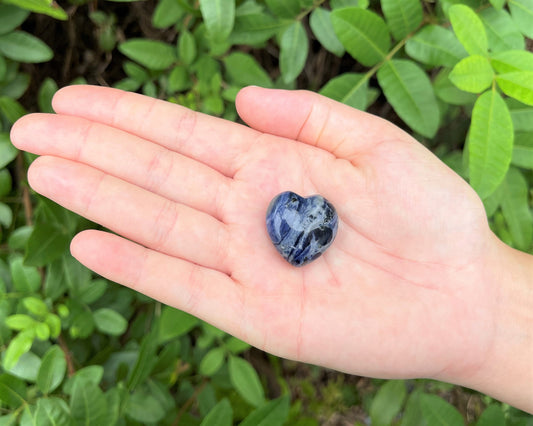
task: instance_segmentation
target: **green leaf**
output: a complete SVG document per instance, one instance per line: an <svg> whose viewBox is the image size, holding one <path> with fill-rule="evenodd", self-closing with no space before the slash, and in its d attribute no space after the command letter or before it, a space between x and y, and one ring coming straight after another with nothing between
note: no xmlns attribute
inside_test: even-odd
<svg viewBox="0 0 533 426"><path fill-rule="evenodd" d="M490 87L493 81L494 73L492 68L487 58L479 55L472 55L465 58L456 64L449 76L449 78L455 86L464 91L474 93L479 93Z"/></svg>
<svg viewBox="0 0 533 426"><path fill-rule="evenodd" d="M15 159L18 153L18 149L14 147L10 140L9 133L5 132L0 132L0 169L5 167Z"/></svg>
<svg viewBox="0 0 533 426"><path fill-rule="evenodd" d="M207 376L211 376L217 372L220 369L224 362L225 354L224 348L219 347L215 347L208 352L203 358L199 366L199 371L201 375Z"/></svg>
<svg viewBox="0 0 533 426"><path fill-rule="evenodd" d="M33 329L28 329L17 334L10 342L5 352L5 355L3 359L3 367L7 370L9 370L15 366L22 355L30 350L34 339L34 333Z"/></svg>
<svg viewBox="0 0 533 426"><path fill-rule="evenodd" d="M369 0L330 0L330 4L332 9L338 9L348 7L358 7L364 9L366 9L369 5Z"/></svg>
<svg viewBox="0 0 533 426"><path fill-rule="evenodd" d="M98 386L91 382L87 381L77 381L73 389L70 401L70 407L72 415L75 421L86 426L99 426L107 424L108 414L108 410L106 397Z"/></svg>
<svg viewBox="0 0 533 426"><path fill-rule="evenodd" d="M280 68L283 81L287 84L295 80L303 69L304 68L308 53L308 39L304 27L300 21L295 21L286 29L281 38L280 45Z"/></svg>
<svg viewBox="0 0 533 426"><path fill-rule="evenodd" d="M68 394L71 395L77 382L86 383L90 382L95 385L98 385L102 379L104 372L104 368L99 365L89 365L91 366L84 367L79 370L72 376L67 379L63 387L63 391Z"/></svg>
<svg viewBox="0 0 533 426"><path fill-rule="evenodd" d="M367 105L368 78L365 74L346 73L332 79L321 89L319 93L330 98L348 105L356 109L365 110Z"/></svg>
<svg viewBox="0 0 533 426"><path fill-rule="evenodd" d="M0 223L3 227L8 228L11 226L13 218L13 213L10 207L4 203L0 203Z"/></svg>
<svg viewBox="0 0 533 426"><path fill-rule="evenodd" d="M23 265L23 261L22 257L14 257L10 262L11 275L15 289L23 293L31 293L35 292L39 289L41 282L41 276L39 272L36 268Z"/></svg>
<svg viewBox="0 0 533 426"><path fill-rule="evenodd" d="M229 356L229 370L230 380L235 389L244 400L256 407L260 406L265 401L264 390L258 376L256 371L249 362L241 358L233 356Z"/></svg>
<svg viewBox="0 0 533 426"><path fill-rule="evenodd" d="M118 50L130 59L154 71L164 70L171 66L177 59L174 47L161 41L138 38L136 39L130 39L118 45Z"/></svg>
<svg viewBox="0 0 533 426"><path fill-rule="evenodd" d="M455 36L453 32L440 26L434 25L425 26L406 42L406 51L408 55L415 59L428 65L453 67L456 63L468 54Z"/></svg>
<svg viewBox="0 0 533 426"><path fill-rule="evenodd" d="M224 347L233 354L237 354L242 352L250 348L249 344L233 336L230 336L224 343Z"/></svg>
<svg viewBox="0 0 533 426"><path fill-rule="evenodd" d="M56 3L48 0L3 0L4 3L9 3L26 10L32 11L33 12L45 14L52 17L56 19L67 20L68 17L66 12Z"/></svg>
<svg viewBox="0 0 533 426"><path fill-rule="evenodd" d="M45 296L54 300L58 299L67 289L67 283L65 279L63 267L63 259L59 259L49 264L44 285L44 290Z"/></svg>
<svg viewBox="0 0 533 426"><path fill-rule="evenodd" d="M513 146L512 160L511 163L516 166L524 168L533 170L533 133L519 133L515 136L515 140Z"/></svg>
<svg viewBox="0 0 533 426"><path fill-rule="evenodd" d="M145 424L158 422L164 418L166 413L161 404L154 396L144 390L138 390L129 396L125 409L125 414L132 419Z"/></svg>
<svg viewBox="0 0 533 426"><path fill-rule="evenodd" d="M211 410L203 420L199 426L231 426L233 418L233 411L231 406L228 400L224 398Z"/></svg>
<svg viewBox="0 0 533 426"><path fill-rule="evenodd" d="M94 322L93 315L89 312L85 310L77 310L72 316L69 332L72 338L85 338L89 337L94 330Z"/></svg>
<svg viewBox="0 0 533 426"><path fill-rule="evenodd" d="M192 82L190 78L188 70L185 66L175 66L172 70L169 76L168 81L168 88L169 92L178 92L183 91L188 89L192 86Z"/></svg>
<svg viewBox="0 0 533 426"><path fill-rule="evenodd" d="M238 16L235 22L235 26L228 40L231 44L257 45L268 40L282 28L286 26L286 24L267 14L263 13L255 13Z"/></svg>
<svg viewBox="0 0 533 426"><path fill-rule="evenodd" d="M159 321L157 342L160 344L167 342L185 334L199 324L199 320L193 316L180 310L168 306L164 306Z"/></svg>
<svg viewBox="0 0 533 426"><path fill-rule="evenodd" d="M117 312L111 309L107 308L101 308L93 312L94 323L97 329L103 333L115 336L118 336L122 334L126 331L128 324L127 320L121 315Z"/></svg>
<svg viewBox="0 0 533 426"><path fill-rule="evenodd" d="M120 423L123 419L124 404L127 399L127 391L122 387L114 387L109 389L105 394L108 405L108 424L112 425L116 425Z"/></svg>
<svg viewBox="0 0 533 426"><path fill-rule="evenodd" d="M12 124L16 122L21 117L26 114L26 110L24 108L20 103L13 99L9 97L5 96L0 96L0 112L4 115L8 122Z"/></svg>
<svg viewBox="0 0 533 426"><path fill-rule="evenodd" d="M279 398L269 401L249 414L238 426L276 426L285 424L289 415L289 408L290 398L287 396L281 396Z"/></svg>
<svg viewBox="0 0 533 426"><path fill-rule="evenodd" d="M5 196L11 192L12 188L12 180L10 172L6 169L2 169L0 172L0 197ZM13 238L17 239L17 234L21 234L20 233L21 228L23 231L29 227L23 226L18 228L14 229L8 237L8 243L10 248L14 248L11 242ZM21 248L24 246L22 244ZM12 236L15 234L15 237ZM1 133L0 136L1 139Z"/></svg>
<svg viewBox="0 0 533 426"><path fill-rule="evenodd" d="M11 329L19 331L29 328L33 328L36 322L33 318L28 315L22 314L15 314L8 316L5 320L5 325Z"/></svg>
<svg viewBox="0 0 533 426"><path fill-rule="evenodd" d="M272 81L267 73L255 59L251 55L240 52L234 52L223 59L226 71L229 79L232 83L240 86L255 85L267 88L273 87Z"/></svg>
<svg viewBox="0 0 533 426"><path fill-rule="evenodd" d="M465 5L457 4L450 7L448 11L451 23L454 31L457 37L468 53L475 54L486 55L488 50L488 41L483 23L476 13L472 9Z"/></svg>
<svg viewBox="0 0 533 426"><path fill-rule="evenodd" d="M27 393L27 388L25 383L21 380L11 375L5 373L0 375L0 402L1 402L9 407L14 408L20 407L22 404L26 403Z"/></svg>
<svg viewBox="0 0 533 426"><path fill-rule="evenodd" d="M97 301L101 297L103 296L107 288L107 281L104 279L97 279L92 281L81 289L79 297L79 301L86 304L91 304Z"/></svg>
<svg viewBox="0 0 533 426"><path fill-rule="evenodd" d="M177 0L160 0L157 5L152 16L152 25L156 28L161 29L169 27L178 22L178 21L185 13L185 11Z"/></svg>
<svg viewBox="0 0 533 426"><path fill-rule="evenodd" d="M491 56L491 64L496 71L500 73L505 73L517 71L533 71L533 53L521 50L510 50L512 51L498 52Z"/></svg>
<svg viewBox="0 0 533 426"><path fill-rule="evenodd" d="M518 71L516 72L511 72L497 75L496 80L498 85L505 94L527 105L533 105L533 71Z"/></svg>
<svg viewBox="0 0 533 426"><path fill-rule="evenodd" d="M28 63L37 63L49 61L53 56L53 52L46 44L36 37L28 33L21 31L14 31L0 36L0 53L9 58L16 61Z"/></svg>
<svg viewBox="0 0 533 426"><path fill-rule="evenodd" d="M531 246L533 239L533 218L529 208L528 193L528 185L522 174L516 168L510 168L499 190L501 191L501 203L502 212L509 229L515 247L521 250L528 250Z"/></svg>
<svg viewBox="0 0 533 426"><path fill-rule="evenodd" d="M50 335L50 329L46 323L40 322L38 324L37 322L35 329L34 328L35 336L36 338L42 341L45 341L49 339Z"/></svg>
<svg viewBox="0 0 533 426"><path fill-rule="evenodd" d="M41 112L50 113L54 113L51 103L53 96L58 89L56 82L51 78L47 77L42 83L39 89L38 96L38 100L39 108Z"/></svg>
<svg viewBox="0 0 533 426"><path fill-rule="evenodd" d="M134 367L131 370L127 382L127 386L130 391L132 391L149 376L157 361L156 353L157 349L157 341L155 332L147 333L143 338Z"/></svg>
<svg viewBox="0 0 533 426"><path fill-rule="evenodd" d="M4 84L0 84L0 96L5 96L9 97L13 99L19 99L25 93L29 86L30 80L30 74L22 72L18 72L14 77L14 78Z"/></svg>
<svg viewBox="0 0 533 426"><path fill-rule="evenodd" d="M41 360L38 356L31 352L25 352L19 359L16 365L11 368L7 372L17 377L22 379L33 383L36 381L38 372L41 364Z"/></svg>
<svg viewBox="0 0 533 426"><path fill-rule="evenodd" d="M460 413L450 404L438 396L429 394L420 394L420 402L423 414L425 419L429 425L463 426L464 426L464 421Z"/></svg>
<svg viewBox="0 0 533 426"><path fill-rule="evenodd" d="M533 27L530 22L533 22L533 0L508 0L508 3L512 18L519 29L525 36L529 38L533 38Z"/></svg>
<svg viewBox="0 0 533 426"><path fill-rule="evenodd" d="M480 16L486 28L488 38L489 48L492 52L505 51L515 49L525 49L525 43L524 38L517 28L510 16L505 10L497 10L493 8L486 8L480 12Z"/></svg>
<svg viewBox="0 0 533 426"><path fill-rule="evenodd" d="M233 28L235 17L235 0L200 0L200 8L203 19L206 26L209 37L221 41L226 40Z"/></svg>
<svg viewBox="0 0 533 426"><path fill-rule="evenodd" d="M244 15L251 14L263 13L265 9L263 4L258 4L255 0L253 1L248 1L240 2L238 3L242 3L236 7L236 17Z"/></svg>
<svg viewBox="0 0 533 426"><path fill-rule="evenodd" d="M201 417L205 417L215 406L218 402L214 387L208 382L198 395L197 400L199 410Z"/></svg>
<svg viewBox="0 0 533 426"><path fill-rule="evenodd" d="M366 66L372 66L384 59L390 47L390 37L388 29L383 19L373 12L364 9L356 8L335 9L331 14L331 18L334 29L339 39L350 55Z"/></svg>
<svg viewBox="0 0 533 426"><path fill-rule="evenodd" d="M137 91L142 84L142 83L138 82L138 81L131 78L124 78L113 84L113 87L124 91Z"/></svg>
<svg viewBox="0 0 533 426"><path fill-rule="evenodd" d="M38 266L42 266L51 262L57 259L68 251L68 246L80 217L45 198L41 198L36 213L36 222L26 248L26 254L25 263L29 265Z"/></svg>
<svg viewBox="0 0 533 426"><path fill-rule="evenodd" d="M0 415L0 425L3 426L13 426L17 425L22 424L23 418L21 415L19 420L19 411L12 411L9 413L4 415ZM25 408L27 410L23 411L23 416L24 415L29 408Z"/></svg>
<svg viewBox="0 0 533 426"><path fill-rule="evenodd" d="M420 0L381 0L381 6L391 32L396 40L400 40L406 37L410 33L417 29L421 23L423 18L423 12Z"/></svg>
<svg viewBox="0 0 533 426"><path fill-rule="evenodd" d="M194 64L191 70L197 74L197 79L201 85L199 89L201 94L209 94L215 92L219 89L221 83L220 68L220 64L212 56L204 55L199 57L197 61ZM213 81L219 86L213 87Z"/></svg>
<svg viewBox="0 0 533 426"><path fill-rule="evenodd" d="M282 18L291 19L295 17L300 11L300 4L299 0L266 0L266 3L270 10L276 15Z"/></svg>
<svg viewBox="0 0 533 426"><path fill-rule="evenodd" d="M419 389L415 389L409 396L406 403L402 416L400 426L427 426L427 423L424 421L420 405L420 396L423 392Z"/></svg>
<svg viewBox="0 0 533 426"><path fill-rule="evenodd" d="M406 391L405 382L402 380L391 380L383 384L372 401L370 408L370 417L373 425L380 426L386 426L391 424L402 408L406 395Z"/></svg>
<svg viewBox="0 0 533 426"><path fill-rule="evenodd" d="M7 63L5 58L1 55L0 56L0 82L5 80L6 79L7 67Z"/></svg>
<svg viewBox="0 0 533 426"><path fill-rule="evenodd" d="M36 297L27 297L22 300L23 304L28 311L33 314L37 316L44 317L49 312L46 304L40 299Z"/></svg>
<svg viewBox="0 0 533 426"><path fill-rule="evenodd" d="M146 96L147 96L155 98L157 97L157 88L154 82L155 81L150 80L145 82L142 87L142 93Z"/></svg>
<svg viewBox="0 0 533 426"><path fill-rule="evenodd" d="M37 407L35 414L36 426L70 426L73 424L73 420L66 405L64 400L56 397L52 397L48 398L39 398L37 401Z"/></svg>
<svg viewBox="0 0 533 426"><path fill-rule="evenodd" d="M79 220L79 216L56 203L44 197L39 197L39 203L36 212L36 221L46 223L52 222L63 228L65 233L73 234L76 229Z"/></svg>
<svg viewBox="0 0 533 426"><path fill-rule="evenodd" d="M440 114L431 83L426 73L411 61L405 60L391 60L384 64L378 71L377 75L379 83L387 99L393 107L397 114L414 130L422 135L430 138L434 136L439 126Z"/></svg>
<svg viewBox="0 0 533 426"><path fill-rule="evenodd" d="M505 416L502 409L498 404L492 404L486 408L481 415L478 420L475 426L505 426L506 424Z"/></svg>
<svg viewBox="0 0 533 426"><path fill-rule="evenodd" d="M32 266L43 266L50 263L60 257L68 248L73 235L67 233L63 226L54 222L44 223L46 222L37 222L34 227L26 247L26 251L25 264Z"/></svg>
<svg viewBox="0 0 533 426"><path fill-rule="evenodd" d="M49 328L51 337L56 339L59 335L61 330L61 322L58 316L54 314L50 313L45 318L45 324L47 324Z"/></svg>
<svg viewBox="0 0 533 426"><path fill-rule="evenodd" d="M178 46L179 56L181 60L185 65L189 65L193 62L196 57L197 52L195 38L189 31L185 30L180 33L178 41Z"/></svg>
<svg viewBox="0 0 533 426"><path fill-rule="evenodd" d="M469 169L470 183L482 199L487 197L497 188L504 178L510 164L513 142L513 127L509 111L504 101L496 91L492 90L482 94L475 103L473 111L468 141Z"/></svg>
<svg viewBox="0 0 533 426"><path fill-rule="evenodd" d="M175 409L176 404L175 396L174 392L171 393L167 384L160 381L152 380L148 380L144 388L147 392L155 398L160 404L164 412Z"/></svg>
<svg viewBox="0 0 533 426"><path fill-rule="evenodd" d="M30 12L15 6L7 4L0 4L0 35L9 33L14 30L18 27L25 21L28 16Z"/></svg>
<svg viewBox="0 0 533 426"><path fill-rule="evenodd" d="M41 366L40 366L37 378L37 387L45 394L52 392L62 383L66 370L66 363L65 354L58 345L52 345L43 356Z"/></svg>
<svg viewBox="0 0 533 426"><path fill-rule="evenodd" d="M498 10L502 9L506 1L507 0L489 0L491 4L494 8Z"/></svg>
<svg viewBox="0 0 533 426"><path fill-rule="evenodd" d="M342 44L336 36L330 16L331 12L318 6L310 15L309 23L314 35L319 41L324 48L340 57L346 52Z"/></svg>

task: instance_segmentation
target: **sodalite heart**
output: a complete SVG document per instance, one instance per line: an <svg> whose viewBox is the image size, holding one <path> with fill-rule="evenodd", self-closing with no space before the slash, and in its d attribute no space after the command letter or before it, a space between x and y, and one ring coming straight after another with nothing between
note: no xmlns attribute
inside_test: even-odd
<svg viewBox="0 0 533 426"><path fill-rule="evenodd" d="M288 191L276 196L271 202L267 210L266 219L267 231L274 245L280 254L290 263L295 266L302 266L318 258L331 244L336 236L338 225L338 218L335 208L322 196L316 195L305 198Z"/></svg>

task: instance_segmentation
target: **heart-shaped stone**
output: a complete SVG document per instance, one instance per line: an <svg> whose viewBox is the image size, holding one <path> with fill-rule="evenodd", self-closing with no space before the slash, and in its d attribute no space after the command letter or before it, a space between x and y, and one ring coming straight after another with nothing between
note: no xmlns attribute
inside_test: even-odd
<svg viewBox="0 0 533 426"><path fill-rule="evenodd" d="M291 264L295 266L302 266L314 260L324 253L334 240L338 227L338 218L335 208L323 196L315 195L308 197L302 197L293 192L287 191L276 196L269 204L266 215L266 223L267 231L278 252Z"/></svg>

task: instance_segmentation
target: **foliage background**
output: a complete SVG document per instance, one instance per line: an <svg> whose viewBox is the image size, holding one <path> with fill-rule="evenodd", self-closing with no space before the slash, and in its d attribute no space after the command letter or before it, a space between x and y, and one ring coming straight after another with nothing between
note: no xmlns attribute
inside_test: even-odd
<svg viewBox="0 0 533 426"><path fill-rule="evenodd" d="M75 232L95 225L30 192L25 175L33 156L18 152L9 142L9 129L15 120L29 111L51 112L50 99L59 86L86 82L136 91L236 121L234 99L239 88L251 84L269 87L310 89L386 118L413 134L469 182L483 198L492 228L504 242L532 254L533 108L533 0L329 0L170 0L127 2L71 0L58 4L45 0L0 0L0 351L0 425L142 424L185 425L345 425L349 424L398 425L533 425L533 417L476 392L429 380L387 381L350 376L269 356L195 318L94 275L69 256L68 245Z"/></svg>

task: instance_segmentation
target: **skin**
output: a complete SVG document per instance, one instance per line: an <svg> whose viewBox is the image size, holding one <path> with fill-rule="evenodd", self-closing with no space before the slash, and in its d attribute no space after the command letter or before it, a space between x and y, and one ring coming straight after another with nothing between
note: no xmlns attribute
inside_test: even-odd
<svg viewBox="0 0 533 426"><path fill-rule="evenodd" d="M56 115L31 113L14 124L10 137L18 148L41 155L30 167L27 180L35 191L115 232L89 230L78 234L72 242L71 252L82 263L99 274L201 318L267 352L349 373L384 378L433 378L471 387L533 412L533 331L532 258L501 243L489 229L482 202L468 184L413 138L385 120L309 92L243 88L235 105L246 126L204 115L170 103L112 89L74 85L60 90L52 100ZM336 207L340 221L337 239L321 258L299 269L282 260L270 241L265 228L265 211L272 197L289 189L303 196L321 194Z"/></svg>

